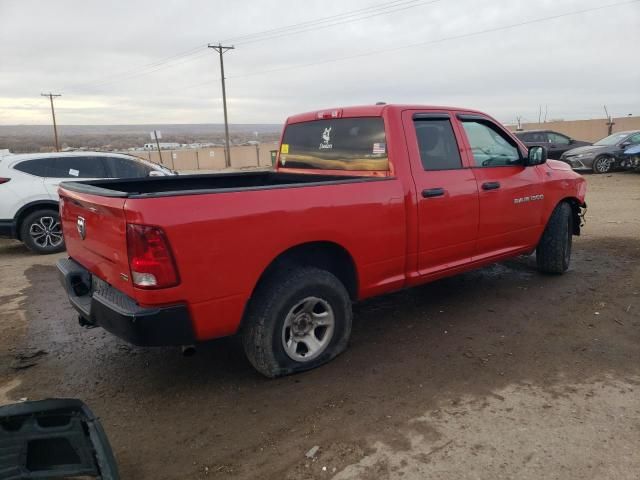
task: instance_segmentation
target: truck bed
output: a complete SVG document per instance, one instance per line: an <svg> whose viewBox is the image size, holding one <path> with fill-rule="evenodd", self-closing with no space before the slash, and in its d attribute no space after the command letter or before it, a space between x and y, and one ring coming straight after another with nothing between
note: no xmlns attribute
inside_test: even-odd
<svg viewBox="0 0 640 480"><path fill-rule="evenodd" d="M251 172L212 174L204 174L158 177L151 177L140 179L119 179L64 182L60 185L65 189L76 192L110 197L125 198L141 198L182 195L205 194L250 190L283 188L292 187L349 183L381 180L385 177L370 177L335 175L279 173L270 171L264 172Z"/></svg>

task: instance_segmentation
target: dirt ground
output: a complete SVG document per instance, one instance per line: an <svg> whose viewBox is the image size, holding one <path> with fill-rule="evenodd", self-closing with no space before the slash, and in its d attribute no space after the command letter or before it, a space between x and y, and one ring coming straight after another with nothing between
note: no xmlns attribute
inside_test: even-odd
<svg viewBox="0 0 640 480"><path fill-rule="evenodd" d="M248 365L235 338L200 346L197 356L185 358L174 348L145 349L130 346L99 329L80 329L58 282L53 264L59 256L32 256L18 242L0 242L0 403L49 397L80 397L100 416L111 441L124 479L258 478L263 479L502 479L638 479L640 468L640 173L619 173L603 176L587 176L589 210L583 235L575 240L571 270L561 277L537 274L533 257L519 259L356 305L352 343L347 352L319 370L275 380L264 379ZM320 447L311 459L304 455L315 445Z"/></svg>

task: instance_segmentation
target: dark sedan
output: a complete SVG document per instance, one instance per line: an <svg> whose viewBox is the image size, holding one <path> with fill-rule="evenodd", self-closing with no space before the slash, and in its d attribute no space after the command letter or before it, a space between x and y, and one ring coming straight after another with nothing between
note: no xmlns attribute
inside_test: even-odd
<svg viewBox="0 0 640 480"><path fill-rule="evenodd" d="M515 134L527 147L536 146L544 146L547 150L548 158L555 159L560 159L562 154L567 151L576 147L591 145L591 143L574 139L564 134L549 130L530 130L526 131L515 132Z"/></svg>
<svg viewBox="0 0 640 480"><path fill-rule="evenodd" d="M640 130L634 130L615 133L604 138L592 145L572 149L566 152L562 155L561 160L567 163L575 170L591 170L595 173L601 174L611 171L614 167L619 166L621 161L624 160L624 151L631 146L640 144Z"/></svg>

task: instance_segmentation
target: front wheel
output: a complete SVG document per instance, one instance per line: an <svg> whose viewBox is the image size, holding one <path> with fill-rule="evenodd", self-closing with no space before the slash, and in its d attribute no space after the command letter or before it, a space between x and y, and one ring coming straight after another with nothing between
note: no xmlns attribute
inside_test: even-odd
<svg viewBox="0 0 640 480"><path fill-rule="evenodd" d="M331 273L316 268L299 267L276 274L261 285L249 305L243 331L243 343L245 352L250 362L260 373L271 378L311 369L329 361L345 350L351 333L352 315L351 301L343 284Z"/></svg>
<svg viewBox="0 0 640 480"><path fill-rule="evenodd" d="M595 159L592 168L595 174L603 174L607 173L611 171L613 167L614 159L608 156L600 156Z"/></svg>
<svg viewBox="0 0 640 480"><path fill-rule="evenodd" d="M565 272L569 267L571 255L573 228L573 214L571 206L567 202L562 202L553 211L536 250L536 259L538 268L541 272L548 273L561 274Z"/></svg>
<svg viewBox="0 0 640 480"><path fill-rule="evenodd" d="M21 224L20 231L20 238L28 249L39 254L49 254L63 251L65 247L62 229L60 222L59 212L51 209L44 209L35 211L26 216Z"/></svg>

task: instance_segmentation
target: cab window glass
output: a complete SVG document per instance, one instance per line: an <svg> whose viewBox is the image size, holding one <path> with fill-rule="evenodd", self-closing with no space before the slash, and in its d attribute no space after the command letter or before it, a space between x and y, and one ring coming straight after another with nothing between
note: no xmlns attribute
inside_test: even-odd
<svg viewBox="0 0 640 480"><path fill-rule="evenodd" d="M478 167L507 166L521 164L520 152L511 139L509 138L489 121L473 120L463 120L462 123L470 144L475 164Z"/></svg>
<svg viewBox="0 0 640 480"><path fill-rule="evenodd" d="M414 124L422 165L425 170L441 170L458 169L462 168L462 164L458 146L452 126L449 119L415 119Z"/></svg>
<svg viewBox="0 0 640 480"><path fill-rule="evenodd" d="M347 118L325 119L291 124L286 127L280 149L280 166L287 168L296 168L365 171L385 171L389 169L386 138L383 119L378 117L363 117L361 118Z"/></svg>

